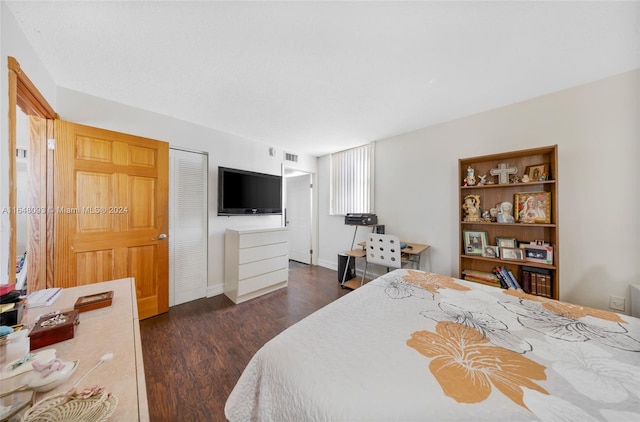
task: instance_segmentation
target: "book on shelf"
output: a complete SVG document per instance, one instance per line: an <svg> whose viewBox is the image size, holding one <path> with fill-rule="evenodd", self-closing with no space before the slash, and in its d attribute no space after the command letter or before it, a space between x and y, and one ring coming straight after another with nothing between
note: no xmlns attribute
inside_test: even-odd
<svg viewBox="0 0 640 422"><path fill-rule="evenodd" d="M498 266L494 268L494 273L502 279L507 286L508 289L517 290L521 291L522 290L520 285L515 277L512 272L503 266Z"/></svg>
<svg viewBox="0 0 640 422"><path fill-rule="evenodd" d="M530 288L528 293L545 297L553 297L552 292L552 275L551 271L547 269L526 266L522 266L522 270L523 278L528 277L530 280Z"/></svg>
<svg viewBox="0 0 640 422"><path fill-rule="evenodd" d="M498 277L502 288L507 289L512 288L511 284L510 283L504 276L501 272L499 268L500 267L495 267L493 271L494 271L494 274Z"/></svg>
<svg viewBox="0 0 640 422"><path fill-rule="evenodd" d="M515 289L521 291L523 290L520 285L518 281L515 277L511 271L503 266L502 268L504 272L506 272L507 275L510 279L515 287Z"/></svg>
<svg viewBox="0 0 640 422"><path fill-rule="evenodd" d="M525 293L529 293L530 294L532 292L531 287L532 289L531 280L531 273L523 270L522 273L521 279L522 283L522 289L523 289Z"/></svg>
<svg viewBox="0 0 640 422"><path fill-rule="evenodd" d="M491 273L473 270L463 270L463 279L466 280L488 285L496 287L500 287L501 285L499 278L495 274Z"/></svg>

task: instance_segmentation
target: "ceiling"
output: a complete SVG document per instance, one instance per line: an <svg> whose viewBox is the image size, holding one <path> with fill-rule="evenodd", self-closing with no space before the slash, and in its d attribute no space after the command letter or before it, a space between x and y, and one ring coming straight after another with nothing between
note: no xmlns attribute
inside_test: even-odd
<svg viewBox="0 0 640 422"><path fill-rule="evenodd" d="M291 153L320 155L382 139L592 81L640 67L640 9L638 1L544 2L364 1L280 2L162 1L6 2L30 43L58 86L166 115L285 149Z"/></svg>

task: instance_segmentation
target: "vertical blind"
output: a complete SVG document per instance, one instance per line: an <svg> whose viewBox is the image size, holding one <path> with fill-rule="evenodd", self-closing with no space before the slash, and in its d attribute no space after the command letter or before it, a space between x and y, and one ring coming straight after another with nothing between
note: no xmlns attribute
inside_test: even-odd
<svg viewBox="0 0 640 422"><path fill-rule="evenodd" d="M371 143L366 145L335 153L330 155L331 187L331 198L330 215L345 215L349 213L373 213L373 203L374 173L373 169L375 144Z"/></svg>

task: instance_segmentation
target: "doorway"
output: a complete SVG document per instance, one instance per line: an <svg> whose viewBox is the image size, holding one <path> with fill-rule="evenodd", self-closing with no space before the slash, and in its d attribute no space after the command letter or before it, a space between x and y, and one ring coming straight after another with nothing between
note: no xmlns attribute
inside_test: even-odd
<svg viewBox="0 0 640 422"><path fill-rule="evenodd" d="M312 203L312 173L286 168L284 169L285 189L285 225L289 232L289 258L291 263L296 267L298 263L309 265L313 263L313 255L312 224L313 220Z"/></svg>

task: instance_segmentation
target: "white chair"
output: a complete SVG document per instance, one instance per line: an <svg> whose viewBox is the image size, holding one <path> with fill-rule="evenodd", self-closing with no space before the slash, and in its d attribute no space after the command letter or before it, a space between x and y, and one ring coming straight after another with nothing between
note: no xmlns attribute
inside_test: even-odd
<svg viewBox="0 0 640 422"><path fill-rule="evenodd" d="M363 284L366 275L368 264L370 263L382 265L387 267L387 271L391 268L401 268L401 243L398 237L394 235L380 234L372 233L368 235L366 242L366 255L365 268L361 284Z"/></svg>

